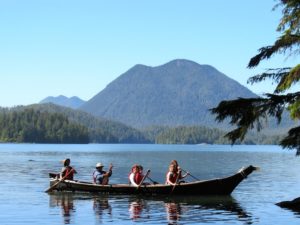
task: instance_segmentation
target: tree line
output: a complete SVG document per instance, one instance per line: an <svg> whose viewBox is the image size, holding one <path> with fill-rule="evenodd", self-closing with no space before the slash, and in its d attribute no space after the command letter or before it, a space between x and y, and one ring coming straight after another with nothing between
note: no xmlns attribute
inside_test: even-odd
<svg viewBox="0 0 300 225"><path fill-rule="evenodd" d="M68 118L62 114L37 111L30 109L26 109L22 111L1 110L0 115L0 141L3 142L46 143L89 143L89 135L88 130L86 127L73 122L70 122Z"/></svg>
<svg viewBox="0 0 300 225"><path fill-rule="evenodd" d="M49 103L44 104L37 104L26 106L21 106L10 108L11 110L18 111L22 111L25 109L32 109L38 111L44 112L57 113L62 114L68 118L70 122L77 123L87 128L89 133L89 139L90 143L149 143L150 141L146 138L142 132L119 122L109 120L93 116L90 114L79 110L75 110L70 108L56 105Z"/></svg>
<svg viewBox="0 0 300 225"><path fill-rule="evenodd" d="M150 127L144 130L137 130L115 122L107 121L101 121L87 114L79 112L72 112L59 111L55 112L57 109L47 105L41 108L33 107L0 108L0 142L35 143L147 143L170 144L198 144L202 143L213 144L230 144L229 140L224 137L225 131L215 128L210 128L202 126L188 126L170 127L158 126ZM245 139L237 144L277 144L282 137L253 133L249 133ZM59 110L65 110L64 108Z"/></svg>
<svg viewBox="0 0 300 225"><path fill-rule="evenodd" d="M19 106L11 108L0 108L0 142L33 143L150 143L150 140L145 137L142 132L124 125L120 123L96 118L86 113L50 104L39 104L41 105Z"/></svg>
<svg viewBox="0 0 300 225"><path fill-rule="evenodd" d="M210 144L228 144L232 143L225 137L226 132L215 128L210 128L199 126L179 126L181 127L169 128L164 130L159 133L155 138L155 143L164 144L203 144L201 143ZM255 133L249 133L243 141L240 141L236 144L278 144L282 137L279 135L267 135L260 133L261 134Z"/></svg>

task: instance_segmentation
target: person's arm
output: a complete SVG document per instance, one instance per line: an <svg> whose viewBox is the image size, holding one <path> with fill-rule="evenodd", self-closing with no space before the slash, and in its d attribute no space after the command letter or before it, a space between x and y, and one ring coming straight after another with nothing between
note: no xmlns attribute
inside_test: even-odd
<svg viewBox="0 0 300 225"><path fill-rule="evenodd" d="M134 178L134 173L131 173L129 177L129 178L131 185L135 186L136 187L139 185L135 183Z"/></svg>
<svg viewBox="0 0 300 225"><path fill-rule="evenodd" d="M184 178L182 175L182 171L180 167L179 166L177 172L178 170L177 174L178 172L178 178L179 180Z"/></svg>
<svg viewBox="0 0 300 225"><path fill-rule="evenodd" d="M112 168L113 168L112 164L111 164L108 172L105 171L104 174L101 175L104 177L110 177L112 174Z"/></svg>
<svg viewBox="0 0 300 225"><path fill-rule="evenodd" d="M187 173L181 176L181 180L182 179L189 175L189 172L187 172Z"/></svg>
<svg viewBox="0 0 300 225"><path fill-rule="evenodd" d="M182 179L189 175L189 172L187 172L183 175L182 176L182 171L180 167L177 167L180 169L178 171L179 179Z"/></svg>
<svg viewBox="0 0 300 225"><path fill-rule="evenodd" d="M59 178L62 179L64 175L63 176L64 171L65 173L66 167L64 167L61 169L60 176Z"/></svg>
<svg viewBox="0 0 300 225"><path fill-rule="evenodd" d="M106 176L110 177L112 174L112 170L113 166L114 165L110 164L109 171L105 174L108 174Z"/></svg>
<svg viewBox="0 0 300 225"><path fill-rule="evenodd" d="M94 171L93 174L93 183L96 184L97 182L97 171Z"/></svg>

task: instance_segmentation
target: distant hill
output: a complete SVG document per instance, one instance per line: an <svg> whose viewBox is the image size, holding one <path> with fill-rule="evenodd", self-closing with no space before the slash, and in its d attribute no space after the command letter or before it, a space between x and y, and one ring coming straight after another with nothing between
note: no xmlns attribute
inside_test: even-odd
<svg viewBox="0 0 300 225"><path fill-rule="evenodd" d="M80 107L80 109L100 117L118 121L131 126L139 128L150 126L182 126L199 125L211 127L228 128L228 125L221 125L216 123L214 117L209 111L210 108L214 107L222 100L234 99L238 97L255 97L257 96L248 89L211 66L207 65L201 65L191 61L178 59L157 67L153 67L142 65L137 65L130 69L108 85L107 87Z"/></svg>
<svg viewBox="0 0 300 225"><path fill-rule="evenodd" d="M23 110L0 110L0 142L34 143L61 143L84 144L89 143L89 133L86 127L75 122L70 122L67 117L59 113L55 113L43 112L29 108L23 108Z"/></svg>
<svg viewBox="0 0 300 225"><path fill-rule="evenodd" d="M149 143L149 140L144 136L142 132L118 122L110 121L106 119L97 118L85 112L57 105L50 103L44 104L36 104L25 106L19 106L7 109L8 108L0 108L0 112L11 111L23 111L27 109L32 109L36 111L54 113L59 113L65 116L72 122L85 126L89 132L90 142L101 143Z"/></svg>
<svg viewBox="0 0 300 225"><path fill-rule="evenodd" d="M61 95L60 96L54 97L50 96L44 99L39 102L40 104L47 103L52 103L57 105L61 105L62 106L71 108L76 109L83 105L85 102L85 101L75 96L69 98L65 96Z"/></svg>
<svg viewBox="0 0 300 225"><path fill-rule="evenodd" d="M175 144L196 144L200 143L221 144L229 144L229 141L223 138L224 131L218 129L200 126L181 126L177 127L155 126L140 130L135 129L118 122L111 121L94 117L88 113L66 107L59 106L51 103L45 104L37 104L26 106L19 106L11 108L0 108L0 142L61 143L152 143ZM274 136L273 134L267 135L250 133L242 143L245 144L276 144L281 139L281 135Z"/></svg>

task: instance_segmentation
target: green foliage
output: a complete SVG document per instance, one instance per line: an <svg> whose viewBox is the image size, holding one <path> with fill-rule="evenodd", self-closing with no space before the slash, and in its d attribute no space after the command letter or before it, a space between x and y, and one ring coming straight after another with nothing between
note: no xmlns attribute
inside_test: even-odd
<svg viewBox="0 0 300 225"><path fill-rule="evenodd" d="M194 144L205 143L212 144L221 137L224 132L222 132L216 129L209 129L204 127L200 127L192 126L194 127L189 127L179 126L181 127L171 128L162 132L161 134L156 137L156 143L173 144Z"/></svg>
<svg viewBox="0 0 300 225"><path fill-rule="evenodd" d="M198 126L193 126L189 127L185 126L179 126L181 127L169 128L164 128L161 132L156 135L155 143L164 144L204 144L202 143L209 144L229 144L228 139L223 138L225 132L221 130ZM278 136L273 136L260 134L256 134L250 133L246 137L242 142L238 142L238 144L278 144Z"/></svg>
<svg viewBox="0 0 300 225"><path fill-rule="evenodd" d="M44 104L40 105L34 105L26 107L17 107L9 109L0 108L0 142L17 142L40 143L86 143L90 142L99 143L152 143L175 144L196 144L200 143L219 144L229 144L228 140L222 137L225 133L224 131L197 126L187 127L183 126L174 128L162 126L153 126L141 131L136 130L115 122L103 120L99 120L85 113L78 111L51 104ZM251 134L247 136L243 142L237 143L250 144L274 144L279 139L271 136Z"/></svg>
<svg viewBox="0 0 300 225"><path fill-rule="evenodd" d="M18 112L27 109L32 109L36 111L52 113L58 113L64 115L71 122L79 124L87 128L89 135L89 139L91 143L149 143L150 141L145 137L143 133L138 130L125 125L121 123L95 117L88 113L82 111L76 110L66 107L56 105L54 104L48 103L46 104L36 104L28 106L21 106L12 108L9 110Z"/></svg>
<svg viewBox="0 0 300 225"><path fill-rule="evenodd" d="M83 126L69 121L67 117L66 117L61 114L36 111L32 109L26 109L22 111L17 111L5 110L0 112L0 142L14 142L37 143L88 143L89 141L88 132L87 128Z"/></svg>
<svg viewBox="0 0 300 225"><path fill-rule="evenodd" d="M282 116L286 109L290 110L290 116L294 119L300 119L299 106L300 92L281 94L290 90L293 85L299 82L300 76L300 63L291 68L284 68L268 69L265 73L257 75L247 81L252 84L258 82L264 81L266 79L272 79L277 85L273 93L268 93L262 98L240 99L220 102L218 106L212 109L212 113L216 114L216 120L220 122L229 117L230 123L238 127L226 135L234 144L238 140L244 140L245 134L256 126L259 131L262 127L261 119L266 119L268 116L276 118L280 124ZM271 45L260 49L258 54L251 59L248 66L250 68L258 66L260 62L266 59L270 59L274 54L299 54L300 36L300 0L282 0L275 6L284 8L282 11L283 15L277 29L282 35ZM300 127L296 127L291 129L288 134L279 144L285 148L296 148L300 153Z"/></svg>

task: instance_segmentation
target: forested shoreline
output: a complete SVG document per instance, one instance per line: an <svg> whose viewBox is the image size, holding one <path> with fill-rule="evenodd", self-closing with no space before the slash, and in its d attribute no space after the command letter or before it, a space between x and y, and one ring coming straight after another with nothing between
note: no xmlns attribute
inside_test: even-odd
<svg viewBox="0 0 300 225"><path fill-rule="evenodd" d="M2 108L0 111L0 142L23 143L116 143L135 143L170 144L199 144L203 143L212 144L232 144L224 136L226 132L216 128L211 128L200 126L186 126L172 127L156 126L141 130L134 129L117 122L101 121L96 118L91 117L87 114L73 113L71 117L69 110L59 112L42 110L36 107L16 108L6 109ZM247 136L244 141L238 144L277 144L281 137L254 133ZM45 107L49 110L49 104Z"/></svg>
<svg viewBox="0 0 300 225"><path fill-rule="evenodd" d="M2 110L0 113L0 141L3 142L30 143L89 143L89 139L88 130L85 126L72 122L70 122L68 118L62 114L37 111L30 109L26 109L22 111L18 111Z"/></svg>
<svg viewBox="0 0 300 225"><path fill-rule="evenodd" d="M224 136L227 132L214 128L210 128L198 126L189 126L191 127L183 126L179 126L181 127L170 128L163 131L159 133L155 139L155 143L160 144L204 144L202 143L209 144L231 144L231 142L226 138ZM277 144L282 137L279 135L267 135L260 133L249 133L246 138L241 142L236 143L239 144L246 144L250 145L261 144L263 145L268 144Z"/></svg>

